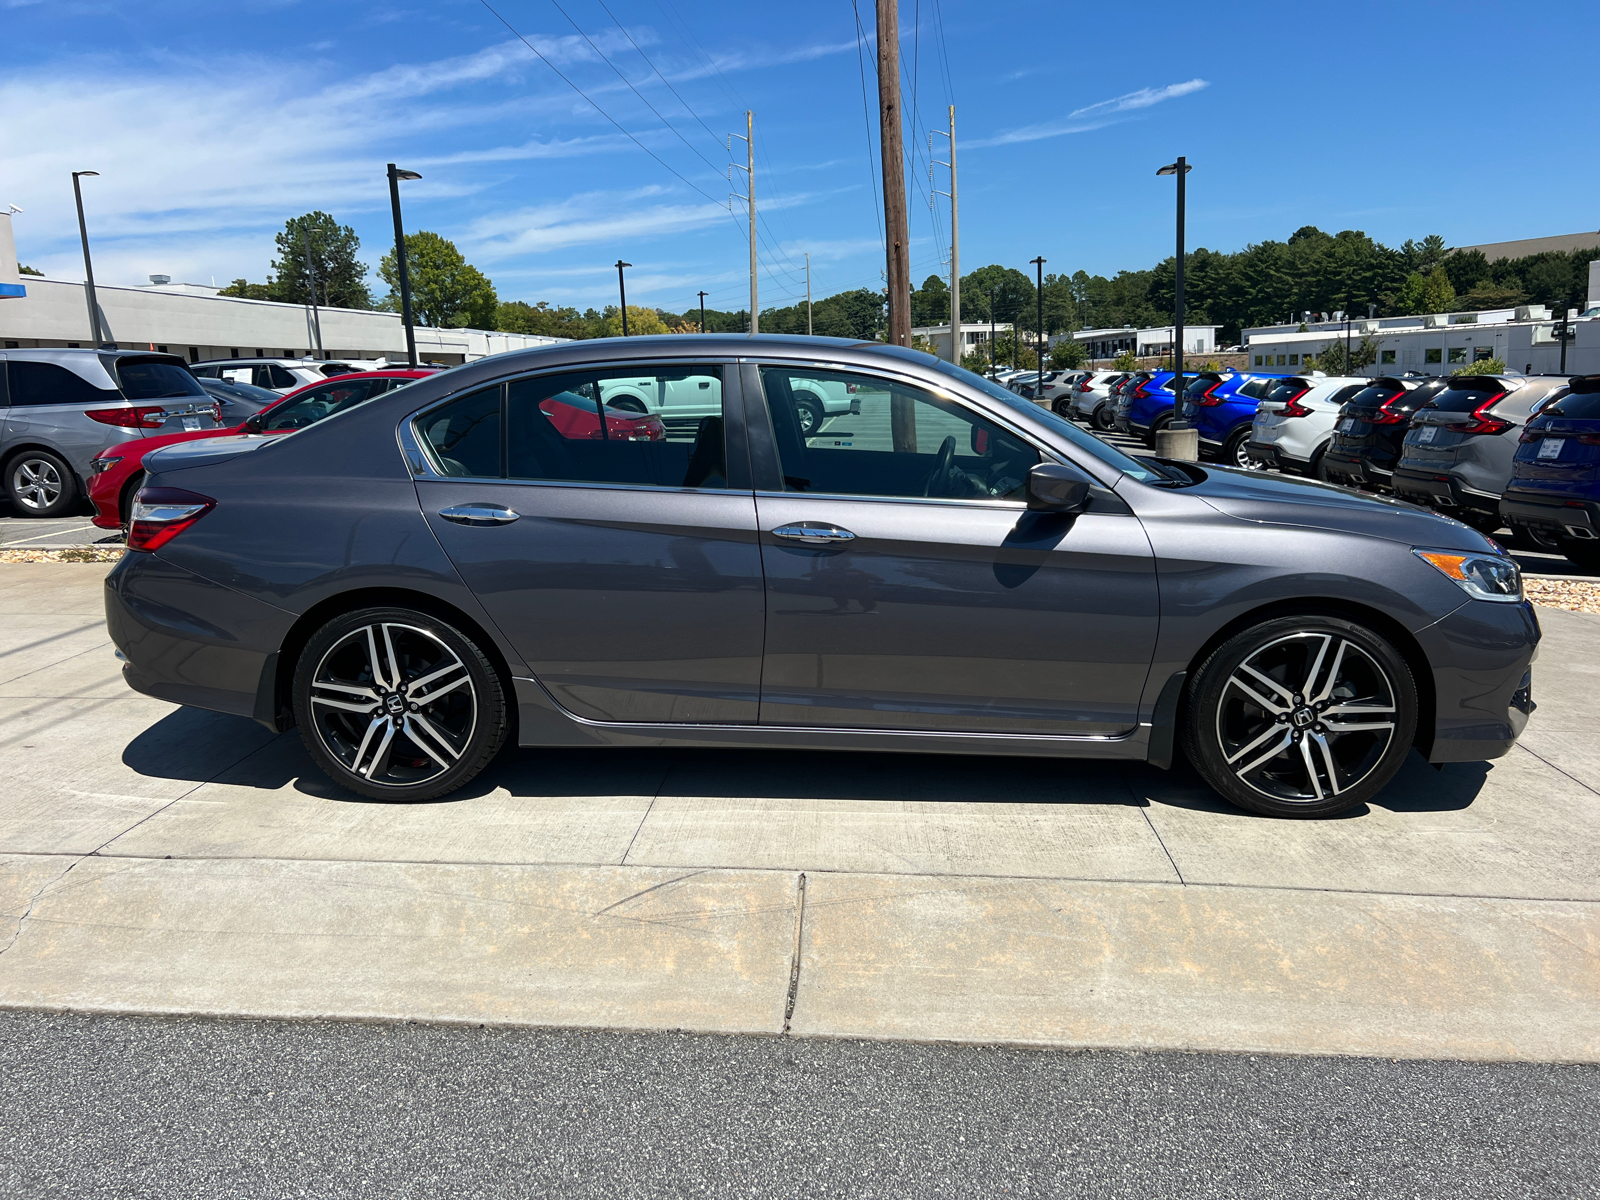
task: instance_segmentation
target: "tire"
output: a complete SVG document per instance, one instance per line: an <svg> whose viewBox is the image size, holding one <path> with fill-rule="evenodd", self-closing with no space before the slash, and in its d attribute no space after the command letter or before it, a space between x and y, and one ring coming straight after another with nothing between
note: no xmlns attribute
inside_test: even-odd
<svg viewBox="0 0 1600 1200"><path fill-rule="evenodd" d="M1568 560L1585 572L1592 574L1600 574L1600 541L1563 539L1560 545L1560 552L1566 556Z"/></svg>
<svg viewBox="0 0 1600 1200"><path fill-rule="evenodd" d="M126 542L130 533L131 521L131 511L136 494L142 486L145 474L142 470L133 474L123 488L119 502L119 515L124 542Z"/></svg>
<svg viewBox="0 0 1600 1200"><path fill-rule="evenodd" d="M42 450L25 450L8 459L4 469L5 492L18 516L33 518L51 518L66 515L76 507L80 493L76 477L66 462L53 452Z"/></svg>
<svg viewBox="0 0 1600 1200"><path fill-rule="evenodd" d="M1115 426L1115 416L1113 407L1108 401L1099 405L1094 411L1091 422L1094 428L1102 432L1110 432Z"/></svg>
<svg viewBox="0 0 1600 1200"><path fill-rule="evenodd" d="M1330 815L1367 802L1393 778L1411 749L1418 713L1416 686L1407 663L1387 640L1363 625L1343 618L1307 615L1272 619L1234 636L1210 654L1193 677L1182 734L1185 752L1207 783L1233 805L1270 816L1313 817Z"/></svg>
<svg viewBox="0 0 1600 1200"><path fill-rule="evenodd" d="M643 415L648 412L644 402L634 397L624 396L611 400L607 400L605 406L616 410Z"/></svg>
<svg viewBox="0 0 1600 1200"><path fill-rule="evenodd" d="M803 393L795 398L795 408L802 435L809 435L815 432L826 418L825 410L821 402L809 393Z"/></svg>
<svg viewBox="0 0 1600 1200"><path fill-rule="evenodd" d="M1543 553L1562 554L1563 550L1560 539L1527 526L1513 524L1508 526L1512 532L1512 543L1519 549Z"/></svg>
<svg viewBox="0 0 1600 1200"><path fill-rule="evenodd" d="M294 712L305 746L318 767L336 783L362 795L381 800L422 801L445 795L467 784L495 757L507 739L509 724L505 694L497 672L478 644L445 621L416 609L365 608L331 619L311 637L296 665L292 694Z"/></svg>
<svg viewBox="0 0 1600 1200"><path fill-rule="evenodd" d="M1224 465L1259 471L1264 469L1264 464L1250 456L1248 452L1248 444L1252 426L1244 425L1229 437L1220 456L1220 461Z"/></svg>
<svg viewBox="0 0 1600 1200"><path fill-rule="evenodd" d="M1168 416L1155 418L1146 432L1143 436L1143 440L1147 447L1153 450L1156 444L1156 437L1159 432L1167 428L1171 423L1172 417Z"/></svg>
<svg viewBox="0 0 1600 1200"><path fill-rule="evenodd" d="M1325 482L1332 482L1325 465L1325 456L1328 445L1324 445L1315 452L1307 467L1307 475L1314 479Z"/></svg>

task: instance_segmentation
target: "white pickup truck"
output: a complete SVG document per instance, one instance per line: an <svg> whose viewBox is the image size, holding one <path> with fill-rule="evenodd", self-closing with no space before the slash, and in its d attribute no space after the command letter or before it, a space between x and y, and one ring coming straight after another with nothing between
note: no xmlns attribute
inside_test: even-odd
<svg viewBox="0 0 1600 1200"><path fill-rule="evenodd" d="M677 378L662 374L630 378L605 379L600 382L601 398L608 408L658 416L671 432L674 428L685 429L706 416L720 416L722 412L722 390L719 380L701 373ZM859 410L859 399L845 382L837 380L793 379L792 384L802 434L811 434L829 417Z"/></svg>

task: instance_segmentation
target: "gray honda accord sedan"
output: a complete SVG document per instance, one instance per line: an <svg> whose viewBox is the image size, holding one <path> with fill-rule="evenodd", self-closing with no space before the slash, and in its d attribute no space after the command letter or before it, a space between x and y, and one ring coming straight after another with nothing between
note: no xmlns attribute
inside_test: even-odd
<svg viewBox="0 0 1600 1200"><path fill-rule="evenodd" d="M365 796L409 801L443 795L470 781L505 746L757 746L1114 758L1170 765L1177 745L1223 797L1262 814L1323 816L1364 802L1390 780L1413 747L1433 763L1494 758L1509 750L1532 709L1530 664L1541 634L1515 565L1491 539L1448 518L1317 482L1129 456L1003 388L915 351L847 340L713 335L591 341L494 356L371 400L287 436L210 438L155 450L132 516L128 553L107 579L107 620L133 689L171 701L251 717L277 731L297 724L312 759L337 782Z"/></svg>

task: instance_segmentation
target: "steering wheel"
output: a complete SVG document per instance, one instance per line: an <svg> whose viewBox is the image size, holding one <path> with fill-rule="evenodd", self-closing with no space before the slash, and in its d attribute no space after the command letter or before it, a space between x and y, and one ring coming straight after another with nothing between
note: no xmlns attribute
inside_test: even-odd
<svg viewBox="0 0 1600 1200"><path fill-rule="evenodd" d="M953 435L944 439L937 453L935 464L924 486L923 497L932 497L943 494L948 488L956 445L956 440Z"/></svg>

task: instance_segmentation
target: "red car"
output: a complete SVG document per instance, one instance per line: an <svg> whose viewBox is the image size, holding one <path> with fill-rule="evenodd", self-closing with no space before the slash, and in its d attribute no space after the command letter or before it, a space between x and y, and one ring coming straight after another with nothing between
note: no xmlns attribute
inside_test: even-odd
<svg viewBox="0 0 1600 1200"><path fill-rule="evenodd" d="M279 434L302 428L351 405L358 404L407 383L436 374L437 369L396 369L344 375L296 389L235 427L181 432L113 444L90 463L89 497L95 508L94 525L108 529L125 529L125 515L130 511L132 497L144 480L143 456L159 447L183 441L247 434Z"/></svg>

